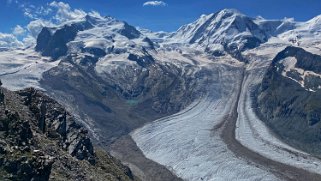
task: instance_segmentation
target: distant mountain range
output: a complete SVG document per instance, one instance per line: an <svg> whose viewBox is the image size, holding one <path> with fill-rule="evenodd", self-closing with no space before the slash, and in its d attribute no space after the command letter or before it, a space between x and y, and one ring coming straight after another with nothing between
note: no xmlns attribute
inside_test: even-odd
<svg viewBox="0 0 321 181"><path fill-rule="evenodd" d="M94 140L108 149L112 148L119 140L133 131L157 119L159 123L177 112L197 109L197 103L194 108L190 108L195 102L207 98L206 101L221 100L217 104L227 108L220 111L228 116L234 105L239 110L248 91L253 98L250 102L257 116L276 134L276 138L281 140L294 147L317 156L321 156L321 109L320 105L321 81L321 15L306 22L297 22L292 19L274 20L267 20L261 17L253 18L232 9L225 9L216 13L202 16L194 22L183 26L175 32L155 32L135 27L117 19L93 14L52 27L44 27L38 36L36 46L27 48L1 50L0 59L0 77L7 88L17 90L32 86L43 90L60 103L86 127ZM201 175L188 177L188 172L179 165L175 166L151 154L148 158L163 165L181 178L189 180L200 179ZM143 170L142 165L132 163L130 158L121 157L118 152L116 157L129 164L134 171L138 168ZM135 141L141 143L148 130L144 134L136 133ZM190 134L183 129L175 128L177 135ZM149 153L149 148L138 144L143 153ZM160 135L169 131L170 125L161 128L165 130ZM179 145L180 141L173 138L173 145ZM195 147L188 147L187 153L192 153ZM152 145L157 142L150 143L148 138L144 145ZM158 145L165 144L166 140L159 140ZM186 115L183 120L192 119L190 115ZM283 163L282 159L276 160L272 158L268 159ZM289 176L282 173L276 172L284 177ZM221 178L231 179L227 175ZM243 143L244 147L252 148ZM174 158L180 163L180 158ZM214 178L212 174L208 179ZM151 176L146 172L146 177Z"/></svg>

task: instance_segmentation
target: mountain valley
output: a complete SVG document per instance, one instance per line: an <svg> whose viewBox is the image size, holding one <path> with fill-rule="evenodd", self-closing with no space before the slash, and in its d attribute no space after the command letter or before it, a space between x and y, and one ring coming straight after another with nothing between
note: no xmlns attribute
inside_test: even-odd
<svg viewBox="0 0 321 181"><path fill-rule="evenodd" d="M320 105L321 79L321 15L306 22L297 22L292 19L268 20L261 17L253 18L233 9L225 9L215 13L202 16L194 22L183 26L175 32L154 32L133 26L109 16L104 17L96 13L87 13L82 17L54 26L42 27L33 46L0 50L0 78L3 82L2 89L5 100L0 113L1 120L6 120L14 115L8 115L7 106L20 116L12 121L22 125L28 124L29 129L36 138L30 137L35 143L28 146L35 150L41 149L47 159L52 157L49 153L51 148L41 144L44 140L50 145L59 145L56 149L59 158L54 161L44 161L51 170L43 180L59 180L63 171L59 167L66 160L77 167L84 174L79 176L75 170L71 170L67 178L75 180L101 180L108 175L111 180L282 180L321 180L321 109ZM44 100L50 104L44 119L51 123L45 126L34 121L41 119L41 104ZM84 145L78 146L84 153L67 146L74 132ZM67 118L68 131L61 132L58 122ZM6 135L4 145L5 151L15 144L8 141ZM49 129L52 123L53 134L59 137L52 140ZM16 151L20 154L29 155L31 151ZM86 177L88 172L94 172L94 178ZM4 172L13 173L5 167ZM64 165L62 169L67 169L68 165Z"/></svg>

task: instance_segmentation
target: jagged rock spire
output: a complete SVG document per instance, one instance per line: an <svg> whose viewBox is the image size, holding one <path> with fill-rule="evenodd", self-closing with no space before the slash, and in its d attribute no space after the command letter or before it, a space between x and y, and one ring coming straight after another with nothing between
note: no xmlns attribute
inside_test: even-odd
<svg viewBox="0 0 321 181"><path fill-rule="evenodd" d="M0 103L2 104L4 101L4 96L3 92L1 88L2 84L1 79L0 82Z"/></svg>

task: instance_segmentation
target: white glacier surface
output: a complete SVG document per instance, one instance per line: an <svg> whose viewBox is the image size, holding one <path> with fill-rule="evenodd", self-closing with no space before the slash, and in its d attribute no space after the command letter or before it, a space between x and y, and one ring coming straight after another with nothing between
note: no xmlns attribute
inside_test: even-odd
<svg viewBox="0 0 321 181"><path fill-rule="evenodd" d="M22 49L12 50L0 52L0 78L3 83L5 87L11 90L20 90L29 87L34 87L39 89L43 89L42 88L39 83L42 77L43 73L52 68L57 66L60 62L59 60L55 61L51 61L49 58L41 56L41 55L33 50L34 49L28 48L30 49Z"/></svg>
<svg viewBox="0 0 321 181"><path fill-rule="evenodd" d="M227 147L220 137L220 131L212 130L215 126L220 124L224 120L224 116L230 113L232 107L235 103L240 81L236 79L241 78L229 71L221 72L219 76L225 83L218 81L217 84L211 84L209 88L209 94L205 96L177 114L157 120L136 130L131 133L132 137L146 157L163 165L185 180L251 180L279 180L273 174L235 156ZM225 87L225 92L220 90L220 86Z"/></svg>

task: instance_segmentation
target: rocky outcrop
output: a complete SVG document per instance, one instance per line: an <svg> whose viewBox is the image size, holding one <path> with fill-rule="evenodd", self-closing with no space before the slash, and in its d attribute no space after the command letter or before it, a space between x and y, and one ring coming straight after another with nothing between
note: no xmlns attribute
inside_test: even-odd
<svg viewBox="0 0 321 181"><path fill-rule="evenodd" d="M99 58L104 57L106 54L107 53L103 50L99 48L94 48L90 47L92 48L82 48L81 52L89 54L91 55L85 55L80 61L80 65L83 66L88 67L96 65L97 61L98 63ZM67 57L70 58L72 57Z"/></svg>
<svg viewBox="0 0 321 181"><path fill-rule="evenodd" d="M12 111L5 106L3 102L0 105L0 173L0 180L6 179L13 180L48 180L51 172L51 168L54 161L54 157L47 155L40 151L35 149L37 146L35 142L32 130L32 126L28 120L21 119L18 112Z"/></svg>
<svg viewBox="0 0 321 181"><path fill-rule="evenodd" d="M0 90L0 104L3 103L4 99L4 95L1 89ZM0 79L0 88L2 85L2 83Z"/></svg>
<svg viewBox="0 0 321 181"><path fill-rule="evenodd" d="M272 63L272 65L275 65L283 59L287 58L288 57L294 57L299 61L297 61L295 66L298 68L301 68L305 70L306 71L312 71L316 73L321 73L321 56L313 54L301 48L297 47L289 46L279 53L278 54L274 59Z"/></svg>
<svg viewBox="0 0 321 181"><path fill-rule="evenodd" d="M51 138L55 138L64 149L68 150L69 154L81 160L87 160L93 164L95 163L93 146L88 136L88 133L81 125L77 124L73 117L68 113L55 101L51 99L38 90L31 88L17 92L18 94L24 98L24 102L35 116L38 120L38 125L41 132L45 134Z"/></svg>
<svg viewBox="0 0 321 181"><path fill-rule="evenodd" d="M141 34L136 28L124 22L123 29L122 27L119 31L119 33L122 35L128 38L129 39L133 39L138 38Z"/></svg>
<svg viewBox="0 0 321 181"><path fill-rule="evenodd" d="M129 54L128 58L129 60L137 62L137 64L143 67L147 67L154 63L155 61L153 57L147 53L145 55L141 56L140 56L133 54Z"/></svg>
<svg viewBox="0 0 321 181"><path fill-rule="evenodd" d="M57 30L48 28L47 27L43 28L37 38L37 43L35 49L36 51L40 52L44 56L48 56L54 59L54 60L57 59L62 56L66 55L66 54L68 50L67 43L75 39L76 35L77 35L78 31L82 31L91 27L93 26L87 21L83 22L75 23L70 25L66 25L62 28Z"/></svg>
<svg viewBox="0 0 321 181"><path fill-rule="evenodd" d="M291 144L309 152L319 155L321 155L321 107L320 100L321 102L320 78L318 74L320 73L321 57L308 52L303 49L295 47L288 47L278 54L274 59L266 74L258 91L257 102L260 109L258 112L265 122L280 136L286 140Z"/></svg>
<svg viewBox="0 0 321 181"><path fill-rule="evenodd" d="M134 177L129 169L100 149L95 150L87 131L79 124L75 120L63 107L40 91L30 88L16 93L0 88L4 101L0 103L0 180L20 180L24 181L35 180L42 180L40 181L52 180L134 180Z"/></svg>

